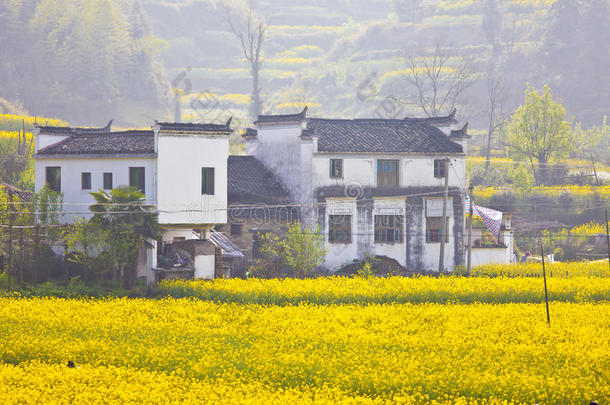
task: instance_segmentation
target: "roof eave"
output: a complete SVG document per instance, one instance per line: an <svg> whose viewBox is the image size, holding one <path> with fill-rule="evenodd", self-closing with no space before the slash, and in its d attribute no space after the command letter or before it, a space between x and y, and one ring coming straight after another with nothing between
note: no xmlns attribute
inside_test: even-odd
<svg viewBox="0 0 610 405"><path fill-rule="evenodd" d="M68 158L77 159L89 159L104 158L108 159L127 158L156 158L158 153L51 153L48 154L44 153L38 153L33 155L33 159L64 159Z"/></svg>

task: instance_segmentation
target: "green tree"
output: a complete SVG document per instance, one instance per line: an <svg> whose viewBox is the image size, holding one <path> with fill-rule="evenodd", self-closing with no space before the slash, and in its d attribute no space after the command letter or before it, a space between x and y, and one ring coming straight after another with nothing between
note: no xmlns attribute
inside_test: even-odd
<svg viewBox="0 0 610 405"><path fill-rule="evenodd" d="M98 226L108 234L106 249L110 256L114 271L114 276L117 281L122 280L124 287L128 289L135 285L136 266L139 248L150 245L149 240L157 238L159 234L157 215L154 211L154 207L145 203L145 195L139 192L135 187L122 186L109 191L100 191L90 193L97 202L89 207L94 214L90 221L94 226Z"/></svg>
<svg viewBox="0 0 610 405"><path fill-rule="evenodd" d="M284 253L284 261L292 270L294 276L303 277L311 275L316 268L323 262L326 251L324 244L324 239L320 231L319 224L314 228L295 222L288 225L288 231L285 238L282 242Z"/></svg>
<svg viewBox="0 0 610 405"><path fill-rule="evenodd" d="M257 260L256 265L250 268L250 274L259 277L277 277L284 274L294 277L305 277L311 275L316 268L323 262L326 253L323 236L318 225L314 228L294 222L288 225L288 231L283 239L269 233L262 235L260 239L260 250L261 258Z"/></svg>
<svg viewBox="0 0 610 405"><path fill-rule="evenodd" d="M103 277L108 269L110 254L107 249L108 241L111 237L108 231L92 224L88 221L84 219L77 219L65 234L65 242L69 253L68 260L81 265L85 271L85 280L89 281Z"/></svg>
<svg viewBox="0 0 610 405"><path fill-rule="evenodd" d="M543 184L547 177L547 168L551 159L559 159L568 155L573 147L573 135L569 123L566 119L566 110L559 102L554 101L549 87L545 86L542 94L530 87L526 90L526 103L518 108L512 116L508 126L509 141L514 158L528 160L537 185Z"/></svg>

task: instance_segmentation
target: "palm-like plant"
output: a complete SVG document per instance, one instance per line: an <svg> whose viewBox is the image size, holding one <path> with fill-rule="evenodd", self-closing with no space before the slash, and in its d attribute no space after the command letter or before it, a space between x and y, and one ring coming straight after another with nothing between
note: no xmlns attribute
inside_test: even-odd
<svg viewBox="0 0 610 405"><path fill-rule="evenodd" d="M150 244L149 240L157 238L159 234L159 229L157 220L158 216L154 211L154 206L145 203L145 196L134 187L120 186L108 192L103 190L91 193L96 202L89 207L90 211L94 213L91 223L110 233L110 237L108 241L108 252L109 258L114 265L115 277L123 280L125 288L132 288L135 283L135 268L139 248Z"/></svg>

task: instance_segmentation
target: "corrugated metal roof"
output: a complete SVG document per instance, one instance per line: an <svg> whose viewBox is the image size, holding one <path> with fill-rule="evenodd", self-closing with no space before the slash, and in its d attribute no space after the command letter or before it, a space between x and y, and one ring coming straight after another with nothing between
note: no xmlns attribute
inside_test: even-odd
<svg viewBox="0 0 610 405"><path fill-rule="evenodd" d="M210 240L217 246L221 248L223 257L241 258L245 258L245 256L241 250L228 238L224 235L222 233L211 230L209 234Z"/></svg>

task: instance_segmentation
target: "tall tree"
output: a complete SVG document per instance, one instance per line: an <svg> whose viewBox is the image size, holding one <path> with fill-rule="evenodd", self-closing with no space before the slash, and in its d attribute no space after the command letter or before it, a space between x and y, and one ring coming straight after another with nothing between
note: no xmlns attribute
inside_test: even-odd
<svg viewBox="0 0 610 405"><path fill-rule="evenodd" d="M505 84L502 78L490 71L488 75L487 82L487 139L485 155L486 159L484 176L487 175L490 165L490 159L493 137L496 133L505 124L504 107L507 96L507 92Z"/></svg>
<svg viewBox="0 0 610 405"><path fill-rule="evenodd" d="M238 10L233 9L229 7L224 7L222 11L225 19L232 33L236 36L239 41L243 55L249 65L252 82L252 90L250 104L250 115L253 120L261 113L263 103L261 98L260 79L260 75L262 67L262 52L264 44L268 38L267 34L268 26L252 8L248 7Z"/></svg>
<svg viewBox="0 0 610 405"><path fill-rule="evenodd" d="M431 52L422 51L416 54L408 52L405 58L406 70L406 98L404 102L415 106L428 116L437 116L451 112L460 100L466 90L474 83L475 77L472 67L464 58L452 55L447 45L442 40L436 40Z"/></svg>
<svg viewBox="0 0 610 405"><path fill-rule="evenodd" d="M564 107L553 99L550 88L546 86L541 94L531 87L526 90L526 103L518 108L514 113L508 126L508 130L511 148L516 158L526 158L529 162L537 185L544 184L547 178L548 166L551 159L557 159L568 155L573 147L573 137L570 124L566 119L566 112Z"/></svg>

